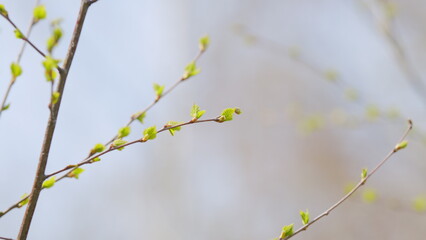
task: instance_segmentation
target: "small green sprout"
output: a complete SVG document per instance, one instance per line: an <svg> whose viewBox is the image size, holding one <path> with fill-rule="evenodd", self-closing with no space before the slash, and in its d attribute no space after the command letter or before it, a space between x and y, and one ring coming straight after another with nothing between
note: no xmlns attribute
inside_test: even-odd
<svg viewBox="0 0 426 240"><path fill-rule="evenodd" d="M9 109L10 105L11 104L8 104L4 106L0 111L4 111L8 109Z"/></svg>
<svg viewBox="0 0 426 240"><path fill-rule="evenodd" d="M67 175L68 177L78 179L80 174L85 171L84 170L83 168L76 168Z"/></svg>
<svg viewBox="0 0 426 240"><path fill-rule="evenodd" d="M19 29L15 29L14 31L15 35L16 38L21 39L25 39L25 37Z"/></svg>
<svg viewBox="0 0 426 240"><path fill-rule="evenodd" d="M146 116L146 112L138 112L132 115L132 119L136 119L143 124L144 123L144 119Z"/></svg>
<svg viewBox="0 0 426 240"><path fill-rule="evenodd" d="M199 44L200 51L204 52L207 48L209 46L210 40L208 35L205 36L201 38L200 37Z"/></svg>
<svg viewBox="0 0 426 240"><path fill-rule="evenodd" d="M192 121L196 121L197 120L203 116L205 114L206 110L200 110L200 107L198 105L194 104L191 109L190 116L192 117Z"/></svg>
<svg viewBox="0 0 426 240"><path fill-rule="evenodd" d="M41 20L46 18L47 14L47 13L46 9L44 5L39 5L34 8L33 13L34 20L36 23Z"/></svg>
<svg viewBox="0 0 426 240"><path fill-rule="evenodd" d="M90 155L94 155L92 154L103 152L105 150L105 146L101 143L96 144L92 149L91 148Z"/></svg>
<svg viewBox="0 0 426 240"><path fill-rule="evenodd" d="M27 193L23 194L21 197L22 201L20 203L19 201L18 208L22 208L21 207L26 205L29 201L29 198Z"/></svg>
<svg viewBox="0 0 426 240"><path fill-rule="evenodd" d="M56 180L55 176L54 176L50 177L51 178L45 180L42 184L42 188L49 188L53 187L56 181Z"/></svg>
<svg viewBox="0 0 426 240"><path fill-rule="evenodd" d="M300 215L302 220L303 225L305 225L309 223L310 217L308 210L305 211L307 212L300 211Z"/></svg>
<svg viewBox="0 0 426 240"><path fill-rule="evenodd" d="M125 127L120 128L117 135L117 138L122 138L128 136L130 134L131 130L129 126L125 126Z"/></svg>
<svg viewBox="0 0 426 240"><path fill-rule="evenodd" d="M294 224L289 224L291 225L284 226L282 229L281 236L280 234L280 239L283 239L292 235L293 235L293 228Z"/></svg>
<svg viewBox="0 0 426 240"><path fill-rule="evenodd" d="M143 131L143 135L142 142L146 142L146 141L155 139L156 137L157 132L156 127L157 126L154 126L147 128Z"/></svg>
<svg viewBox="0 0 426 240"><path fill-rule="evenodd" d="M112 148L117 148L117 150L121 151L122 149L123 151L124 147L119 148L118 147L123 145L127 143L127 141L120 139L116 139L111 145Z"/></svg>
<svg viewBox="0 0 426 240"><path fill-rule="evenodd" d="M228 108L223 110L219 118L217 119L221 122L234 120L233 119L233 113L240 114L242 113L240 109L238 108Z"/></svg>
<svg viewBox="0 0 426 240"><path fill-rule="evenodd" d="M185 67L185 71L182 77L182 80L185 80L200 73L201 69L197 68L196 65L195 61L192 61Z"/></svg>
<svg viewBox="0 0 426 240"><path fill-rule="evenodd" d="M395 152L400 150L406 148L408 144L408 141L405 140L401 142L395 146L394 150Z"/></svg>
<svg viewBox="0 0 426 240"><path fill-rule="evenodd" d="M51 98L51 100L52 104L56 104L58 102L60 95L60 93L58 92L53 92Z"/></svg>
<svg viewBox="0 0 426 240"><path fill-rule="evenodd" d="M8 13L4 5L2 4L0 4L0 15L2 15L7 18L8 18Z"/></svg>
<svg viewBox="0 0 426 240"><path fill-rule="evenodd" d="M13 78L15 79L22 74L22 70L21 66L17 63L12 62L10 67Z"/></svg>
<svg viewBox="0 0 426 240"><path fill-rule="evenodd" d="M156 96L156 100L158 101L161 97L163 93L165 87L164 85L160 85L156 83L154 83L153 86Z"/></svg>
<svg viewBox="0 0 426 240"><path fill-rule="evenodd" d="M166 127L170 127L182 124L183 122L170 121L164 126ZM179 131L181 130L181 126L177 127L176 127L168 129L171 135L174 136L175 131Z"/></svg>
<svg viewBox="0 0 426 240"><path fill-rule="evenodd" d="M366 169L362 169L361 178L362 180L366 179L368 174L368 170L365 168Z"/></svg>

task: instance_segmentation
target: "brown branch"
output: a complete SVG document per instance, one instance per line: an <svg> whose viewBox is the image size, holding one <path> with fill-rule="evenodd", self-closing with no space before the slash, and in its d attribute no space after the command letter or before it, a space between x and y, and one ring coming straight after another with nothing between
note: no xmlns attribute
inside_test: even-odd
<svg viewBox="0 0 426 240"><path fill-rule="evenodd" d="M13 85L16 82L13 76L12 77L8 86L0 107L0 118L3 111L3 109L6 105L6 102L7 100ZM17 57L16 63L18 63L19 64L26 46L27 42L28 41L24 41L20 50ZM30 37L32 29L37 22L35 20L32 16L30 24L28 28L25 36L28 37ZM40 0L36 0L35 6L37 6L40 4Z"/></svg>
<svg viewBox="0 0 426 240"><path fill-rule="evenodd" d="M132 116L129 121L125 126L129 126L139 117L147 112L163 98L171 92L179 85L183 82L189 78L187 78L182 77L177 81L169 88L165 91L163 93L161 96L157 96L154 101L143 110L138 113L140 114L134 115ZM205 51L206 50L200 48L199 51L192 61L197 62L202 55ZM105 145L108 145L117 139L118 135L115 135L112 139L105 143Z"/></svg>
<svg viewBox="0 0 426 240"><path fill-rule="evenodd" d="M384 158L368 175L361 179L355 187L348 193L324 212L308 223L301 227L297 230L291 235L283 238L280 238L280 240L286 240L291 238L301 232L307 230L307 228L324 217L328 215L335 209L340 206L343 202L354 194L359 188L365 184L367 180L381 168L390 158L392 156L398 151L402 149L397 144ZM408 120L408 125L409 125L407 129L403 134L398 143L399 143L403 142L407 136L410 131L412 130L413 124L411 120Z"/></svg>
<svg viewBox="0 0 426 240"><path fill-rule="evenodd" d="M56 182L68 177L71 172L77 168L84 165L94 163L93 159L100 157L108 153L122 148L133 144L145 142L140 139L135 140L120 146L115 147L111 147L103 152L97 154L87 158L77 164L69 165L61 169L49 174L45 176L45 179L59 174L68 171L68 172L57 179L56 178ZM212 119L200 120L191 120L187 122L181 124L170 126L165 126L161 129L157 131L158 134L165 131L171 129L188 125L192 124L210 122L222 122L217 117ZM6 210L4 212L0 212L0 218L12 210L20 207L19 204L24 201L32 195L30 195L20 200L11 206Z"/></svg>
<svg viewBox="0 0 426 240"><path fill-rule="evenodd" d="M18 236L17 240L26 240L30 226L35 210L40 193L42 189L42 184L45 179L45 170L47 163L54 132L59 111L62 97L68 73L70 69L73 58L74 57L86 15L91 2L87 0L82 0L80 9L75 27L70 44L62 69L60 72L60 78L57 90L60 94L57 103L53 105L49 118L47 126L37 169L32 189L31 196L27 207L25 213Z"/></svg>
<svg viewBox="0 0 426 240"><path fill-rule="evenodd" d="M14 240L11 238L0 237L0 239L5 240Z"/></svg>

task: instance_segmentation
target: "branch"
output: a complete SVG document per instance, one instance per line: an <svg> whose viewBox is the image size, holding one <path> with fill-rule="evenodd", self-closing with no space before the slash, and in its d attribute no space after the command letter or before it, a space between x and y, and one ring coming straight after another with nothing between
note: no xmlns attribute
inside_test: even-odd
<svg viewBox="0 0 426 240"><path fill-rule="evenodd" d="M60 93L57 103L53 105L47 126L37 169L32 189L31 195L21 226L17 240L26 240L30 226L34 213L40 193L42 189L42 184L45 179L45 170L47 163L54 132L59 111L62 97L68 73L70 69L73 58L77 48L78 42L86 15L91 2L87 0L82 0L80 10L70 44L63 66L59 72L61 77L56 91Z"/></svg>
<svg viewBox="0 0 426 240"><path fill-rule="evenodd" d="M301 227L293 233L288 236L280 237L279 240L285 240L289 239L303 231L307 230L307 228L322 218L328 215L335 209L340 206L343 202L354 194L359 188L365 184L367 180L381 168L390 158L392 156L401 149L405 148L406 144L405 139L410 131L412 130L413 124L411 120L408 120L408 128L403 134L398 143L384 158L370 173L362 177L356 186L348 193L324 212L308 223Z"/></svg>
<svg viewBox="0 0 426 240"><path fill-rule="evenodd" d="M14 77L12 75L12 78L8 86L0 107L0 118L3 111L4 111L4 107L6 106L6 102L7 100L13 85L14 85L15 81ZM35 20L34 15L31 19L31 20L30 24L28 28L25 36L29 37L34 26L37 22ZM20 50L17 57L16 63L19 64L26 46L27 42L28 41L24 41ZM40 0L36 0L35 6L37 6L40 4Z"/></svg>
<svg viewBox="0 0 426 240"><path fill-rule="evenodd" d="M0 239L5 240L14 240L11 238L0 237Z"/></svg>

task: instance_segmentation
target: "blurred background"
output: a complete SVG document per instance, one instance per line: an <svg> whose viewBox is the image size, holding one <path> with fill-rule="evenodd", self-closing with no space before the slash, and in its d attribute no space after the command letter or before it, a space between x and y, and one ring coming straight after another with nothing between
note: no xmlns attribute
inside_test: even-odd
<svg viewBox="0 0 426 240"><path fill-rule="evenodd" d="M198 39L208 33L212 44L197 64L203 72L181 85L149 111L144 125L134 122L129 140L140 138L144 128L153 125L161 126L169 120L188 121L191 105L196 103L207 110L206 119L218 116L224 108L239 107L244 111L231 122L199 124L185 127L173 137L165 132L152 141L109 154L96 164L88 165L79 179L67 179L42 192L28 239L272 239L278 237L283 226L294 223L296 229L302 226L298 211L308 209L313 219L344 195L346 189L358 181L363 168L372 169L395 146L406 127L408 118L414 119L415 129L409 137L409 147L397 154L352 197L328 216L297 237L303 239L424 239L426 219L425 107L426 99L426 32L424 28L426 3L418 0L393 1L375 0L217 0L99 1L90 8L65 90L47 169L48 173L82 160L95 143L108 141L129 119L132 114L144 108L154 100L153 82L170 86L181 77L184 68L198 52ZM5 210L31 189L47 119L50 86L45 80L41 57L28 46L22 60L23 74L17 81L9 98L10 108L2 114L0 121L0 210ZM81 1L41 0L48 12L48 20L36 24L30 39L42 49L51 33L50 21L61 17L64 36L53 56L64 59ZM2 98L10 79L10 63L15 60L22 42L15 39L11 25L0 19L0 93ZM6 1L4 3L10 16L21 29L25 30L30 22L34 0ZM14 210L0 219L0 237L16 237L24 212L23 208Z"/></svg>

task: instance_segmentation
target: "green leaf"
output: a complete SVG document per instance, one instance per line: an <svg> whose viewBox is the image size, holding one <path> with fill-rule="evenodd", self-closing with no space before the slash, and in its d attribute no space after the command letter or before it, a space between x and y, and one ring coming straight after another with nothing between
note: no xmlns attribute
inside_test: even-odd
<svg viewBox="0 0 426 240"><path fill-rule="evenodd" d="M308 210L305 211L307 212L300 211L300 215L302 220L303 225L305 225L309 223L310 218Z"/></svg>
<svg viewBox="0 0 426 240"><path fill-rule="evenodd" d="M192 61L185 67L185 71L182 77L182 80L185 80L200 73L201 69L197 68L196 65L195 61Z"/></svg>
<svg viewBox="0 0 426 240"><path fill-rule="evenodd" d="M22 208L21 207L26 205L29 201L29 198L27 193L26 193L22 195L21 198L22 199L26 199L24 200L20 202L19 201L18 208Z"/></svg>
<svg viewBox="0 0 426 240"><path fill-rule="evenodd" d="M164 85L160 85L156 83L154 83L153 86L156 96L157 101L162 95L165 87Z"/></svg>
<svg viewBox="0 0 426 240"><path fill-rule="evenodd" d="M151 126L153 127L146 128L143 132L143 136L142 141L145 142L145 141L152 140L156 138L157 130L156 131L156 126Z"/></svg>
<svg viewBox="0 0 426 240"><path fill-rule="evenodd" d="M105 150L105 146L101 143L96 144L92 149L91 148L90 155L92 155L96 153L103 152Z"/></svg>
<svg viewBox="0 0 426 240"><path fill-rule="evenodd" d="M74 178L78 179L80 174L85 171L84 170L83 168L77 168L75 169L68 174L68 177L73 178Z"/></svg>
<svg viewBox="0 0 426 240"><path fill-rule="evenodd" d="M377 199L377 194L375 190L371 188L364 190L362 196L362 197L364 201L364 202L369 203L374 203Z"/></svg>
<svg viewBox="0 0 426 240"><path fill-rule="evenodd" d="M223 115L223 121L229 121L233 120L233 114L235 113L236 109L237 108L228 108L224 110L223 110L221 114L222 117Z"/></svg>
<svg viewBox="0 0 426 240"><path fill-rule="evenodd" d="M144 123L144 119L146 116L146 112L139 112L134 114L133 113L132 119L136 119L143 124Z"/></svg>
<svg viewBox="0 0 426 240"><path fill-rule="evenodd" d="M14 31L16 38L20 39L24 39L25 37L20 30L16 29Z"/></svg>
<svg viewBox="0 0 426 240"><path fill-rule="evenodd" d="M207 35L205 36L201 38L200 37L199 44L200 51L204 52L207 48L210 42L209 36Z"/></svg>
<svg viewBox="0 0 426 240"><path fill-rule="evenodd" d="M12 76L15 78L21 75L22 74L22 70L21 66L17 63L12 63L10 67L11 69Z"/></svg>
<svg viewBox="0 0 426 240"><path fill-rule="evenodd" d="M394 150L395 152L400 150L406 148L408 144L408 141L405 141L405 140L401 142L395 146Z"/></svg>
<svg viewBox="0 0 426 240"><path fill-rule="evenodd" d="M97 158L93 158L91 161L93 164L93 162L97 162L101 160L99 157L95 157Z"/></svg>
<svg viewBox="0 0 426 240"><path fill-rule="evenodd" d="M47 44L47 49L50 54L53 50L55 46L56 47L63 34L62 31L63 30L59 27L57 25L54 29L51 37L49 37L46 44Z"/></svg>
<svg viewBox="0 0 426 240"><path fill-rule="evenodd" d="M412 203L412 206L415 211L420 212L425 212L426 210L426 196L422 195L424 196L419 196L414 199Z"/></svg>
<svg viewBox="0 0 426 240"><path fill-rule="evenodd" d="M33 11L33 15L35 22L39 22L38 21L46 18L47 14L47 13L46 9L44 5L39 5L35 7Z"/></svg>
<svg viewBox="0 0 426 240"><path fill-rule="evenodd" d="M127 141L121 139L117 139L110 145L114 148L116 148L123 145L127 143ZM120 151L124 149L124 147L122 148L121 148L116 149Z"/></svg>
<svg viewBox="0 0 426 240"><path fill-rule="evenodd" d="M42 188L51 188L53 185L54 187L54 185L56 181L55 176L54 176L50 177L51 178L45 180L42 184Z"/></svg>
<svg viewBox="0 0 426 240"><path fill-rule="evenodd" d="M197 120L202 117L205 113L207 111L203 110L200 110L200 107L198 105L194 104L191 109L190 116L194 119L192 120Z"/></svg>
<svg viewBox="0 0 426 240"><path fill-rule="evenodd" d="M11 104L8 104L4 106L1 110L1 111L5 111L5 110L9 109L10 105Z"/></svg>
<svg viewBox="0 0 426 240"><path fill-rule="evenodd" d="M0 14L7 18L8 17L8 13L4 5L2 4L0 4Z"/></svg>
<svg viewBox="0 0 426 240"><path fill-rule="evenodd" d="M295 224L289 224L291 225L284 226L282 229L281 236L280 234L280 239L283 239L292 235L293 235L293 225Z"/></svg>
<svg viewBox="0 0 426 240"><path fill-rule="evenodd" d="M51 100L52 104L56 104L58 102L60 95L60 93L58 92L53 92L52 95Z"/></svg>
<svg viewBox="0 0 426 240"><path fill-rule="evenodd" d="M46 56L45 60L42 62L45 69L46 70L50 70L54 69L58 67L58 62L59 64L60 60L52 58L51 56Z"/></svg>
<svg viewBox="0 0 426 240"><path fill-rule="evenodd" d="M366 169L362 169L361 178L363 180L367 177L368 173L368 170Z"/></svg>
<svg viewBox="0 0 426 240"><path fill-rule="evenodd" d="M122 138L128 136L130 134L131 130L129 126L125 126L127 127L123 127L119 129L118 133L117 138Z"/></svg>
<svg viewBox="0 0 426 240"><path fill-rule="evenodd" d="M183 122L170 121L164 126L166 127L170 127L182 124ZM181 126L177 127L176 127L168 129L171 135L174 136L175 131L179 131L181 130Z"/></svg>

